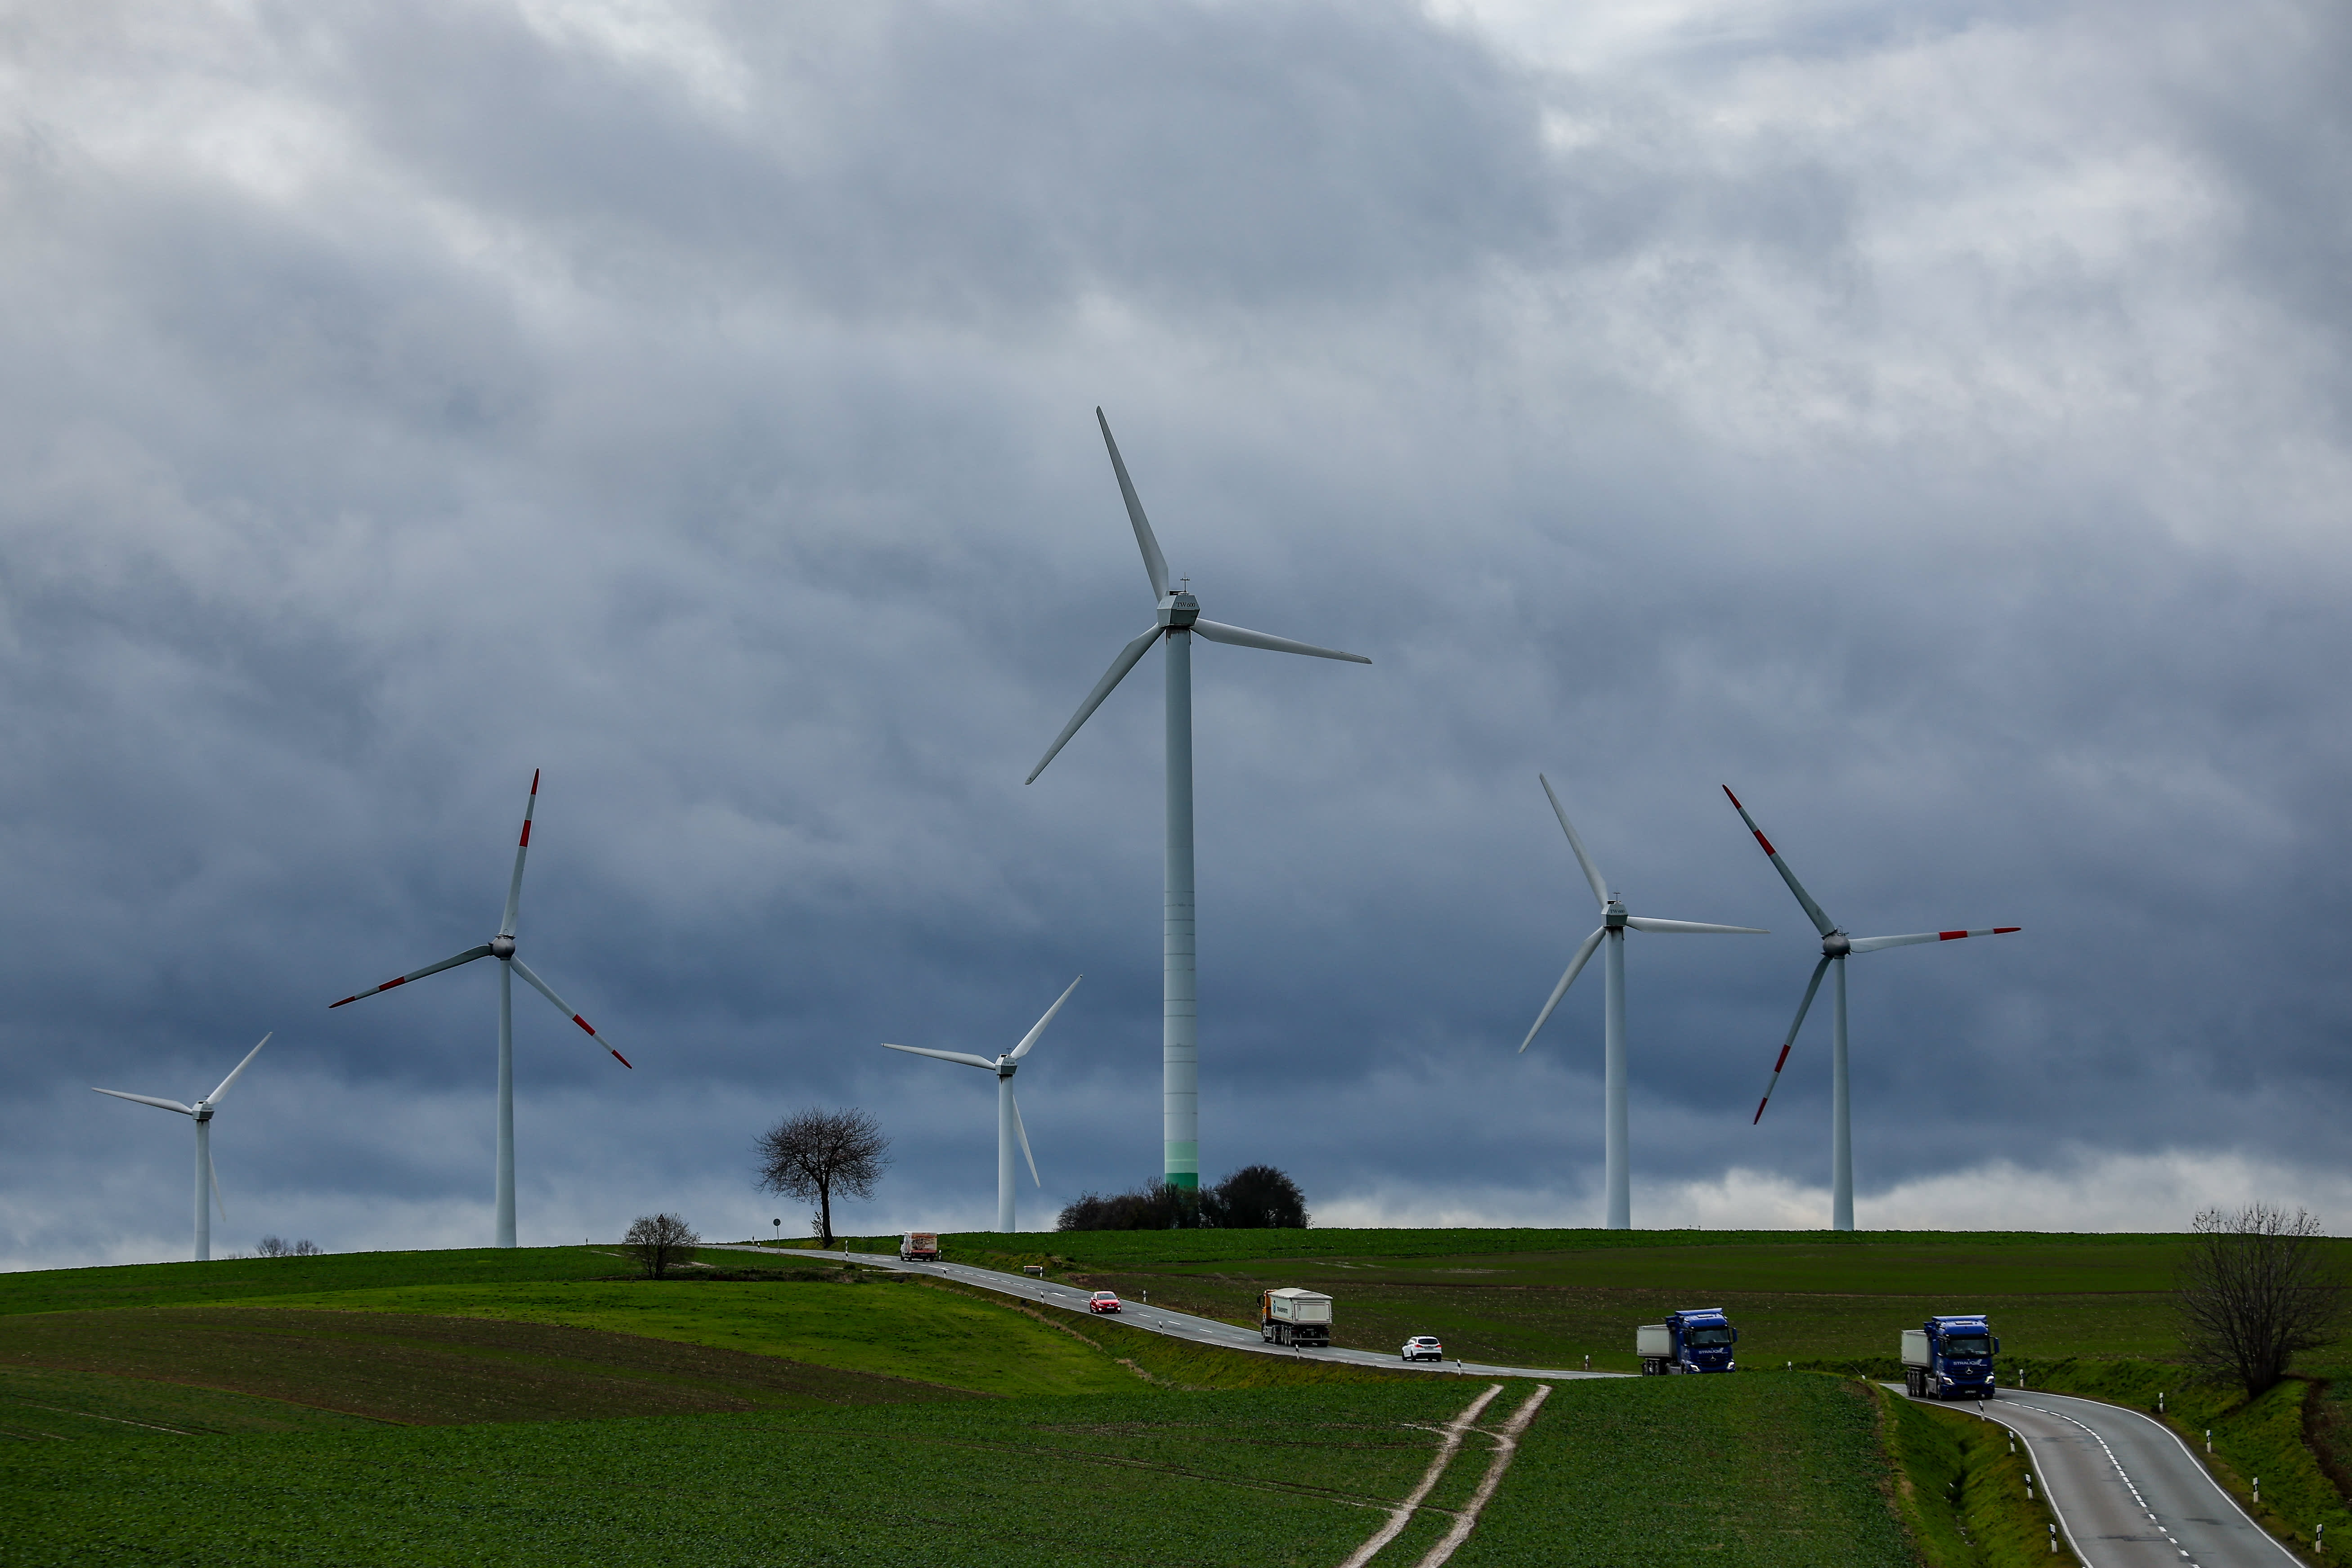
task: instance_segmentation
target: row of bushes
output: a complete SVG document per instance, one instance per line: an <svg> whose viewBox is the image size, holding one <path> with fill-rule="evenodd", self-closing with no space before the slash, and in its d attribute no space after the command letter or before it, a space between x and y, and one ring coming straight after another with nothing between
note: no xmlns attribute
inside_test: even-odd
<svg viewBox="0 0 2352 1568"><path fill-rule="evenodd" d="M1055 1227L1061 1231L1139 1230L1182 1228L1261 1229L1308 1227L1310 1218L1303 1194L1294 1181L1276 1167L1260 1164L1243 1167L1209 1189L1190 1189L1161 1183L1108 1196L1088 1192L1060 1212Z"/></svg>

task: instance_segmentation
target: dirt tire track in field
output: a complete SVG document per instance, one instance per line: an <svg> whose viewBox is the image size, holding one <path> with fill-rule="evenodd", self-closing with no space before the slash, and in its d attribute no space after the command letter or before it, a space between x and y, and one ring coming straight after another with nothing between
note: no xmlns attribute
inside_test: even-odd
<svg viewBox="0 0 2352 1568"><path fill-rule="evenodd" d="M1365 1568L1374 1556L1400 1534L1442 1478L1461 1446L1465 1433L1503 1389L1503 1384L1492 1384L1444 1428L1440 1447L1415 1489L1391 1510L1385 1522L1342 1563L1341 1568Z"/></svg>
<svg viewBox="0 0 2352 1568"><path fill-rule="evenodd" d="M1422 1558L1415 1568L1441 1568L1468 1537L1515 1456L1519 1438L1552 1391L1552 1384L1539 1384L1496 1433L1490 1434L1496 1446L1487 1471L1467 1506L1457 1514L1446 1535Z"/></svg>

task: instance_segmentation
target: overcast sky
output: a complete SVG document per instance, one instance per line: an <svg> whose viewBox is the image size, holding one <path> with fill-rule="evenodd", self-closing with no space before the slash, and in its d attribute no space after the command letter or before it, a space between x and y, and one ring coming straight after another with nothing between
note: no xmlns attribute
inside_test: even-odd
<svg viewBox="0 0 2352 1568"><path fill-rule="evenodd" d="M872 1109L898 1163L849 1228L984 1226L994 1214L992 1085L878 1042L1001 1052L1076 973L1087 977L1018 1080L1045 1189L1023 1185L1023 1224L1160 1172L1160 694L1156 653L1033 786L1021 780L1151 602L1092 416L1106 408L1171 561L1214 618L1370 655L1370 668L1207 645L1196 651L1202 1170L1281 1164L1326 1223L1598 1223L1601 974L1591 970L1525 1057L1513 1051L1595 910L1536 780L1546 770L1635 913L1771 927L1769 938L1635 936L1628 942L1635 1224L1822 1226L1828 1216L1828 1012L1810 1019L1762 1126L1748 1119L1819 944L1718 788L1735 788L1832 917L1858 934L2018 923L2021 936L1873 953L1851 966L1861 1225L2173 1229L2209 1202L2305 1203L2350 1229L2347 580L2352 466L2352 16L2312 4L1408 3L658 5L638 1L72 4L0 11L0 1265L26 1268L186 1255L189 1125L89 1086L193 1100L275 1029L214 1127L234 1250L271 1231L337 1249L489 1240L496 978L480 964L330 1015L333 998L488 939L532 769L543 769L521 952L635 1062L627 1072L517 988L521 1238L603 1237L662 1206L721 1237L806 1221L751 1187L755 1132L811 1104Z"/></svg>

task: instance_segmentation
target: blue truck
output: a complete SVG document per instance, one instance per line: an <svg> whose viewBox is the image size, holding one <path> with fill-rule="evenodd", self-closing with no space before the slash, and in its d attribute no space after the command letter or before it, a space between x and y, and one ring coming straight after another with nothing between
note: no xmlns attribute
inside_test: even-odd
<svg viewBox="0 0 2352 1568"><path fill-rule="evenodd" d="M1719 1308L1684 1309L1669 1314L1664 1323L1640 1326L1637 1330L1637 1355L1641 1357L1643 1375L1726 1373L1736 1370L1733 1349L1739 1334Z"/></svg>
<svg viewBox="0 0 2352 1568"><path fill-rule="evenodd" d="M1914 1398L1991 1398L1996 1385L1993 1359L2000 1347L1984 1314L1937 1315L1926 1320L1922 1329L1902 1331L1902 1353L1906 1390Z"/></svg>

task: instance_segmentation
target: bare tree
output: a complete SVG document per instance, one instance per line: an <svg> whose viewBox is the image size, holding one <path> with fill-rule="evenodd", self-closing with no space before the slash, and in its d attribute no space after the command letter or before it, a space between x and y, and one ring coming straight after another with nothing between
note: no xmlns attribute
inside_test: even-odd
<svg viewBox="0 0 2352 1568"><path fill-rule="evenodd" d="M316 1244L306 1238L289 1243L275 1234L263 1237L257 1247L257 1256L267 1258L319 1256L322 1250Z"/></svg>
<svg viewBox="0 0 2352 1568"><path fill-rule="evenodd" d="M2176 1298L2189 1360L2233 1377L2252 1398L2279 1383L2297 1352L2330 1343L2337 1335L2345 1292L2344 1267L2323 1234L2318 1217L2300 1209L2290 1218L2283 1209L2258 1203L2233 1213L2212 1208L2196 1216L2194 1239L2176 1278Z"/></svg>
<svg viewBox="0 0 2352 1568"><path fill-rule="evenodd" d="M625 1237L625 1245L633 1249L648 1278L662 1279L668 1268L688 1261L692 1250L700 1245L700 1237L682 1217L666 1213L640 1216L633 1222Z"/></svg>
<svg viewBox="0 0 2352 1568"><path fill-rule="evenodd" d="M834 1238L830 1207L835 1196L868 1198L889 1163L888 1142L871 1115L856 1109L835 1111L811 1110L787 1119L760 1137L758 1144L760 1188L814 1205L821 1245L830 1247Z"/></svg>

